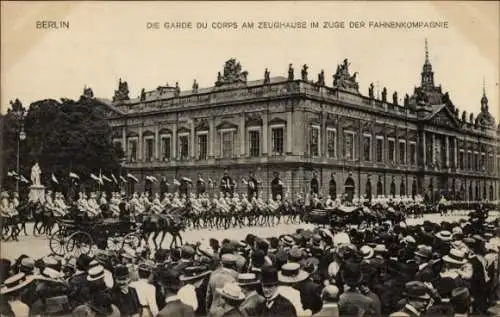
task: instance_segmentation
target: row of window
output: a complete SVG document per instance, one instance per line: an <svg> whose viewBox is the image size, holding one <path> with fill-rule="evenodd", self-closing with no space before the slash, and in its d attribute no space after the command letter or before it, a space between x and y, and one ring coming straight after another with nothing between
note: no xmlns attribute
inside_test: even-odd
<svg viewBox="0 0 500 317"><path fill-rule="evenodd" d="M362 148L361 159L364 161L369 161L384 162L384 136L376 136L375 149L375 160L372 156L372 136L364 133L362 140ZM392 138L387 138L387 161L400 164L407 164L407 153L406 140L399 140L398 145L398 156L396 156L396 140ZM343 157L347 160L355 160L356 138L355 132L345 131L343 138ZM328 158L337 158L337 137L335 129L327 129L326 138L327 136L327 149L326 153ZM312 126L310 137L310 155L314 157L320 156L320 128ZM410 142L409 155L409 164L416 165L416 142Z"/></svg>
<svg viewBox="0 0 500 317"><path fill-rule="evenodd" d="M478 152L471 153L473 151L467 151L467 159L465 162L465 155L466 155L464 150L460 150L458 158L458 165L459 169L463 170L486 171L491 173L495 172L494 159L493 155L491 154L488 155L488 159L486 159L486 154L482 152L480 157ZM497 166L500 166L500 157L497 156Z"/></svg>
<svg viewBox="0 0 500 317"><path fill-rule="evenodd" d="M225 158L233 158L235 154L235 145L236 129L220 130L219 135L220 157ZM261 155L262 150L260 129L252 129L248 131L247 150L249 155L253 157L257 157ZM271 127L271 150L273 155L284 155L284 127ZM196 149L195 157L199 160L206 160L209 154L208 149L208 132L197 133L195 141ZM187 160L190 156L190 135L188 133L178 135L177 140L178 143L176 157L180 160ZM160 138L159 159L164 160L170 160L174 157L173 152L172 135L162 135ZM155 146L154 141L154 137L144 137L144 161L150 161L154 160ZM128 139L128 161L135 162L138 158L138 138L134 137ZM121 141L116 140L115 144L121 147Z"/></svg>

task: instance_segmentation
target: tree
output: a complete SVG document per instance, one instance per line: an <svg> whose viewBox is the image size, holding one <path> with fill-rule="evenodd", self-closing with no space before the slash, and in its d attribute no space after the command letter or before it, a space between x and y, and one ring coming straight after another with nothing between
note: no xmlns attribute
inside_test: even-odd
<svg viewBox="0 0 500 317"><path fill-rule="evenodd" d="M59 189L67 189L70 183L69 173L73 172L79 175L82 183L93 183L90 179L90 173L98 174L100 169L105 174L116 173L119 169L119 161L124 152L112 145L111 130L102 110L103 105L93 98L82 97L77 101L66 99L59 101L52 99L41 100L31 104L25 120L25 129L27 137L23 150L23 155L21 159L21 170L23 175L29 176L31 167L37 160L42 170L42 183L47 186L51 184L51 174L55 175L60 184ZM12 165L12 153L16 151L16 139L11 137L15 128L13 119L9 119L10 113L8 113L4 143L7 149L6 160L6 167Z"/></svg>

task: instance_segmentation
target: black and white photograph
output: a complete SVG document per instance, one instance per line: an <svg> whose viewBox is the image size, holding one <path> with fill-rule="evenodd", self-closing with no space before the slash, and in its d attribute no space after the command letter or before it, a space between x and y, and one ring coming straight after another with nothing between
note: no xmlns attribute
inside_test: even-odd
<svg viewBox="0 0 500 317"><path fill-rule="evenodd" d="M286 1L58 2L1 1L0 193L0 316L262 317L425 316L500 316L500 108L499 104L500 2L423 2Z"/></svg>

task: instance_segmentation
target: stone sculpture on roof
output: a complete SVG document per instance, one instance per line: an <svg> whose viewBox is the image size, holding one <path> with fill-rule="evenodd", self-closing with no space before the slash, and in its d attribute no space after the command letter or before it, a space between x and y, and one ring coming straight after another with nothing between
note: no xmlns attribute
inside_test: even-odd
<svg viewBox="0 0 500 317"><path fill-rule="evenodd" d="M221 86L226 84L243 83L247 82L248 71L242 71L242 68L239 62L232 58L225 62L225 63L222 75L219 71L217 82L216 80L215 86Z"/></svg>
<svg viewBox="0 0 500 317"><path fill-rule="evenodd" d="M350 64L347 59L344 59L343 63L337 66L337 70L333 78L334 78L333 85L334 87L341 88L354 91L359 92L359 85L356 80L357 72L356 72L351 76L349 69Z"/></svg>
<svg viewBox="0 0 500 317"><path fill-rule="evenodd" d="M113 98L113 102L117 102L126 100L130 100L129 95L128 83L125 81L122 82L121 78L120 77L119 82L118 90L115 90L115 92Z"/></svg>

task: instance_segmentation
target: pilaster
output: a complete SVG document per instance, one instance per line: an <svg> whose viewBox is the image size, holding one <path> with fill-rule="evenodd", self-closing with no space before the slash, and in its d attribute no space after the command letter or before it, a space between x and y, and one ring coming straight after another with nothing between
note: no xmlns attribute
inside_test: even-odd
<svg viewBox="0 0 500 317"><path fill-rule="evenodd" d="M138 161L142 161L143 159L143 128L141 124L138 128Z"/></svg>
<svg viewBox="0 0 500 317"><path fill-rule="evenodd" d="M262 132L262 153L264 156L268 154L268 149L269 151L268 144L268 129L269 131L268 124L268 114L269 113L265 112L262 117L263 117Z"/></svg>
<svg viewBox="0 0 500 317"><path fill-rule="evenodd" d="M239 153L241 157L244 157L245 156L246 148L245 137L246 133L245 124L245 115L243 112L240 117L239 124L239 132L238 130L240 140L239 145L240 153Z"/></svg>
<svg viewBox="0 0 500 317"><path fill-rule="evenodd" d="M159 127L157 123L155 126L155 134L154 145L155 147L154 154L155 152L154 156L155 160L158 160L159 158L160 146L159 148L160 143L159 136Z"/></svg>
<svg viewBox="0 0 500 317"><path fill-rule="evenodd" d="M287 154L291 154L292 152L293 132L293 123L292 112L290 111L288 111L286 115L287 116L286 135L287 133L286 140L286 152Z"/></svg>
<svg viewBox="0 0 500 317"><path fill-rule="evenodd" d="M208 139L209 137L208 143L209 141L208 148L208 154L209 158L214 158L214 152L215 132L215 117L213 116L212 115L209 119L209 134Z"/></svg>

